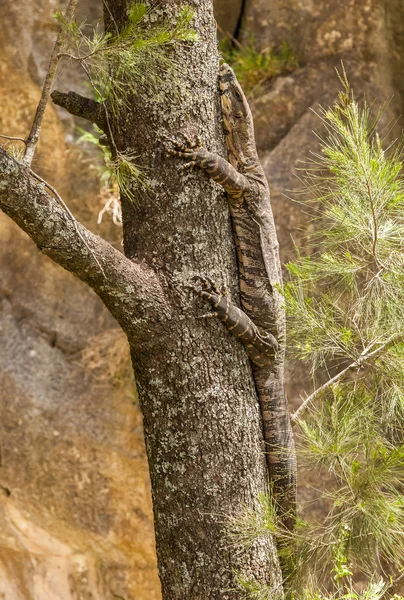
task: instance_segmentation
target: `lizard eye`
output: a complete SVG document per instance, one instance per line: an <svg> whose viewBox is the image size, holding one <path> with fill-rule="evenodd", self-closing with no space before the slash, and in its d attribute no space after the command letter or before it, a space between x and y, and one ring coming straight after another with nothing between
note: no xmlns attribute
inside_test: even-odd
<svg viewBox="0 0 404 600"><path fill-rule="evenodd" d="M239 91L237 90L236 89L234 93L236 98L236 99L240 101L242 100L242 97Z"/></svg>

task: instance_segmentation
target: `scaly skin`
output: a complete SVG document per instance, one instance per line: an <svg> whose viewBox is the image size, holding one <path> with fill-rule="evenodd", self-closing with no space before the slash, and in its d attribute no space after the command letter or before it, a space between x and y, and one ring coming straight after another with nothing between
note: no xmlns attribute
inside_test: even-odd
<svg viewBox="0 0 404 600"><path fill-rule="evenodd" d="M209 277L195 276L194 281L200 283L199 287L195 285L189 286L192 289L201 297L208 301L213 308L213 312L204 316L217 316L225 325L233 335L241 340L244 344L250 359L255 364L262 367L271 365L278 350L279 346L273 335L269 333L265 334L258 329L245 312L241 310L229 300L225 290L219 290Z"/></svg>
<svg viewBox="0 0 404 600"><path fill-rule="evenodd" d="M285 390L284 375L285 340L286 325L281 292L282 277L277 238L269 197L269 187L256 151L252 116L244 94L231 68L225 64L220 67L219 77L222 111L226 133L229 162L203 147L199 138L192 142L186 135L183 142L173 140L174 148L169 153L187 160L182 168L200 167L215 181L223 186L227 192L237 250L242 311L236 307L206 278L201 278L202 287L197 290L200 295L208 300L228 329L240 338L246 346L253 364L253 373L261 408L267 461L275 500L281 520L288 531L295 528L296 466L294 443ZM243 322L243 331L239 327L239 322Z"/></svg>

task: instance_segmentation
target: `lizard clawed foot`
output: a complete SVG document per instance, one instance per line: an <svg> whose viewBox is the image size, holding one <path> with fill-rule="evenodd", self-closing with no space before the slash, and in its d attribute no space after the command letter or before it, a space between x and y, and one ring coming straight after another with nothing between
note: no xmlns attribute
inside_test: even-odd
<svg viewBox="0 0 404 600"><path fill-rule="evenodd" d="M193 141L186 133L180 132L182 136L184 141L182 142L174 138L170 140L177 148L179 150L185 151L190 150L196 150L202 148L202 141L200 136L196 135Z"/></svg>
<svg viewBox="0 0 404 600"><path fill-rule="evenodd" d="M218 317L218 313L213 311L211 312L209 312L202 315L196 316L197 320L198 319L214 318Z"/></svg>
<svg viewBox="0 0 404 600"><path fill-rule="evenodd" d="M193 141L185 134L181 134L183 138L183 141L173 138L168 138L168 140L174 147L167 150L169 156L173 156L188 159L189 162L179 168L182 170L189 169L198 164L205 156L207 152L205 148L203 148L201 138L196 135Z"/></svg>
<svg viewBox="0 0 404 600"><path fill-rule="evenodd" d="M212 305L213 309L212 313L205 314L197 318L214 317L219 315L216 309L221 301L226 296L226 289L219 290L218 286L214 283L212 279L207 276L195 275L192 279L192 284L185 286L200 297L208 301Z"/></svg>
<svg viewBox="0 0 404 600"><path fill-rule="evenodd" d="M196 164L194 161L189 161L179 167L178 170L181 171L191 170L195 168Z"/></svg>
<svg viewBox="0 0 404 600"><path fill-rule="evenodd" d="M196 134L193 140L187 135L182 133L182 135L184 139L185 144L182 145L186 147L187 148L194 149L198 149L202 148L202 141L200 136Z"/></svg>
<svg viewBox="0 0 404 600"><path fill-rule="evenodd" d="M200 295L203 291L208 294L215 294L218 296L224 296L228 293L225 287L219 288L215 282L207 275L196 275L192 277L192 281L201 285L199 286L194 284L192 287L193 290Z"/></svg>

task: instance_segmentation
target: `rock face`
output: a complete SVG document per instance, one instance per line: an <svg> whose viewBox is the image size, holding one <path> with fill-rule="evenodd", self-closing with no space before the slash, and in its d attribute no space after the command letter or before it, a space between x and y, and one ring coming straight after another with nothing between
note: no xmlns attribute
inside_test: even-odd
<svg viewBox="0 0 404 600"><path fill-rule="evenodd" d="M114 345L122 354L121 361L129 361L126 339L98 298L84 285L40 254L29 239L4 215L0 213L0 407L0 598L7 600L69 600L158 599L160 594L156 565L148 470L143 440L141 416L135 400L134 386L110 377L99 378L96 374L110 370L115 357L109 351ZM40 91L38 84L43 76L52 42L52 31L48 25L55 4L47 0L25 3L24 11L12 0L3 0L0 7L0 95L2 99L0 133L27 136ZM34 169L56 187L77 217L101 235L119 244L119 230L107 223L100 228L96 226L97 214L102 207L97 197L99 184L89 156L67 142L72 138L72 121L66 120L64 127L54 108L49 106ZM78 87L65 68L62 75L69 89ZM98 371L85 368L98 365Z"/></svg>
<svg viewBox="0 0 404 600"><path fill-rule="evenodd" d="M402 110L403 80L398 76L403 54L402 18L404 11L403 5L395 0L365 0L359 3L353 0L313 2L309 0L246 0L241 18L240 41L245 42L253 33L258 47L278 49L285 41L297 57L300 67L286 77L279 77L264 86L258 98L252 101L255 123L257 145L271 185L272 198L279 232L281 250L287 259L291 248L290 234L300 222L303 213L298 205L293 205L284 196L285 191L298 187L295 176L297 164L318 148L318 141L311 131L321 129L321 123L316 113L320 105L326 107L334 102L341 87L335 69L341 70L342 60L357 98L366 97L369 103L375 101L377 106L390 102L382 119L385 123L398 118ZM229 6L229 0L215 0L218 18L222 17L222 5ZM223 29L228 29L227 21L221 19L220 24ZM391 135L401 131L398 125ZM238 7L234 1L234 11ZM229 22L233 22L234 14Z"/></svg>
<svg viewBox="0 0 404 600"><path fill-rule="evenodd" d="M128 389L107 379L98 379L83 358L98 344L102 348L106 338L124 348L118 327L91 291L38 253L30 240L7 218L0 214L0 410L0 598L7 600L152 600L160 597L155 558L149 483L140 414ZM333 102L340 87L334 70L342 57L357 98L364 93L379 104L395 95L384 117L386 122L402 113L403 7L398 0L331 1L291 0L215 0L217 16L223 29L234 34L241 21L241 41L253 33L261 47L289 42L302 65L295 72L270 82L253 102L258 147L271 185L273 206L284 260L292 256L291 234L298 244L303 237L300 228L309 226L302 209L284 195L298 186L295 173L300 161L319 146L312 130L321 126L313 110ZM0 133L23 136L28 132L51 44L50 14L55 7L52 0L25 2L24 10L13 0L0 1L0 94L2 99ZM94 230L98 209L96 174L88 168L89 159L69 143L73 133L71 119L49 108L34 168L59 190L79 219ZM81 90L75 73L64 69L57 86ZM97 16L101 2L89 0L80 7L90 21ZM96 231L111 241L120 235L107 223ZM303 383L294 376L289 396L297 398ZM109 370L112 357L105 351L100 371Z"/></svg>

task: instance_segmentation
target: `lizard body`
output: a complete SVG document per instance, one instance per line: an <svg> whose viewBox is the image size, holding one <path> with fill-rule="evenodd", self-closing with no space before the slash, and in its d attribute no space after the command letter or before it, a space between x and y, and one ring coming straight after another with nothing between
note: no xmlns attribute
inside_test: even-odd
<svg viewBox="0 0 404 600"><path fill-rule="evenodd" d="M225 64L220 67L219 78L221 102L228 152L228 161L204 148L198 138L193 142L185 136L183 143L174 140L175 149L169 153L188 160L182 168L199 167L226 190L228 198L237 251L240 292L242 311L230 303L207 278L201 278L202 287L196 289L200 295L208 300L221 321L246 345L252 364L254 378L261 409L267 462L275 501L281 521L287 529L293 530L295 522L295 476L296 466L293 437L285 391L284 376L285 338L286 325L281 292L282 277L277 238L269 197L269 187L256 150L252 115L243 92L231 68ZM240 336L240 321L246 331Z"/></svg>

